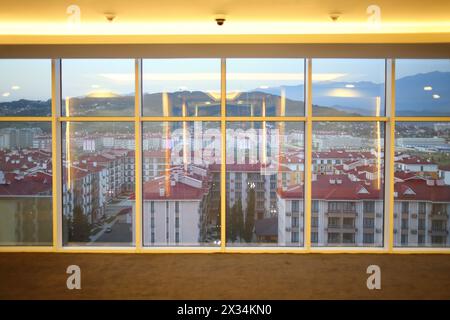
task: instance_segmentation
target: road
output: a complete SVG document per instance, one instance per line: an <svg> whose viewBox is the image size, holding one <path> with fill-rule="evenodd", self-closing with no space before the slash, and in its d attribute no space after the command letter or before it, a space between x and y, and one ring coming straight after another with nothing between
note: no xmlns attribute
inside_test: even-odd
<svg viewBox="0 0 450 320"><path fill-rule="evenodd" d="M101 236L93 243L119 243L123 244L132 242L131 224L116 222L112 227L112 231L108 233L104 232L102 236Z"/></svg>

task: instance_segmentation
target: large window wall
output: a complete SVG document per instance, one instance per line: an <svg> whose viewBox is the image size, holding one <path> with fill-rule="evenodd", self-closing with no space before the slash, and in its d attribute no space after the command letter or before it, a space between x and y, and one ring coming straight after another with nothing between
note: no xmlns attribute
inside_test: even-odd
<svg viewBox="0 0 450 320"><path fill-rule="evenodd" d="M80 59L0 60L0 246L0 250L50 251L167 252L431 252L446 250L450 245L450 117L450 60L253 58L225 59L203 58L175 59Z"/></svg>

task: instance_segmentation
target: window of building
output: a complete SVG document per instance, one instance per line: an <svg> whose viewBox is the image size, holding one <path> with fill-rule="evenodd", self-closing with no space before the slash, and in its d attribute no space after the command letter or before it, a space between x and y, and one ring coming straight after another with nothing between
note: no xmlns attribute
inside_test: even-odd
<svg viewBox="0 0 450 320"><path fill-rule="evenodd" d="M364 204L364 213L375 213L375 202L373 201L365 201Z"/></svg>
<svg viewBox="0 0 450 320"><path fill-rule="evenodd" d="M373 228L374 226L374 222L375 222L374 218L363 218L363 227L366 228Z"/></svg>
<svg viewBox="0 0 450 320"><path fill-rule="evenodd" d="M409 202L402 202L401 205L401 210L402 214L408 214L409 212Z"/></svg>
<svg viewBox="0 0 450 320"><path fill-rule="evenodd" d="M328 218L328 227L335 228L340 227L340 218L333 217L329 217L331 218Z"/></svg>
<svg viewBox="0 0 450 320"><path fill-rule="evenodd" d="M319 221L318 217L312 217L311 220L311 226L317 228L319 225Z"/></svg>
<svg viewBox="0 0 450 320"><path fill-rule="evenodd" d="M339 233L328 233L328 243L331 244L337 244L341 242L341 238Z"/></svg>
<svg viewBox="0 0 450 320"><path fill-rule="evenodd" d="M363 236L363 242L367 244L373 244L374 242L374 234L372 233L364 233Z"/></svg>
<svg viewBox="0 0 450 320"><path fill-rule="evenodd" d="M294 243L298 243L299 241L299 232L292 232L291 235L291 242Z"/></svg>
<svg viewBox="0 0 450 320"><path fill-rule="evenodd" d="M421 214L426 214L426 203L422 202L419 202L418 207L418 213Z"/></svg>

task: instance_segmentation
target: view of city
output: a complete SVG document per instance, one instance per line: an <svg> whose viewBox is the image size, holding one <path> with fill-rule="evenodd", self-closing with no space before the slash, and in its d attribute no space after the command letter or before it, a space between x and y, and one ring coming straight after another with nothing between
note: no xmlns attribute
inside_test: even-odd
<svg viewBox="0 0 450 320"><path fill-rule="evenodd" d="M142 233L144 246L221 246L221 159L225 159L226 242L229 247L270 246L302 247L305 239L305 201L311 201L311 241L313 246L382 247L384 243L386 213L385 208L386 126L384 121L326 121L326 116L385 116L384 60L326 59L313 60L313 115L325 117L323 121L314 120L312 130L312 164L305 164L305 126L303 121L226 121L225 133L221 131L220 59L147 60L143 59L143 114L147 116L217 116L217 121L144 121L137 146L134 121L61 121L61 192L63 244L69 246L134 246L135 240L136 198L136 148L142 149ZM450 122L398 121L395 127L394 242L396 246L450 246ZM50 122L28 122L24 121L0 121L0 245L52 245L52 132ZM230 59L227 63L226 116L304 116L304 59L252 59ZM134 60L69 60L62 63L62 113L67 116L134 116ZM450 62L400 60L398 64L397 109L400 115L450 115ZM0 77L0 116L48 116L51 109L50 93L39 95L27 87L41 80ZM305 199L305 166L312 169L311 199ZM49 61L35 61L37 71ZM9 66L0 61L0 70L9 70Z"/></svg>

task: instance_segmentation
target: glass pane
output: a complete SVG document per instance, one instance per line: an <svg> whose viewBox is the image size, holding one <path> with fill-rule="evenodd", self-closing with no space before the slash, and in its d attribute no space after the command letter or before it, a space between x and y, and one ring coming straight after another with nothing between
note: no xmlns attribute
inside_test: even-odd
<svg viewBox="0 0 450 320"><path fill-rule="evenodd" d="M304 59L227 59L227 107L227 116L304 116Z"/></svg>
<svg viewBox="0 0 450 320"><path fill-rule="evenodd" d="M312 187L312 221L316 224L312 228L312 246L383 246L384 196L384 123L378 122L318 122L313 124Z"/></svg>
<svg viewBox="0 0 450 320"><path fill-rule="evenodd" d="M430 246L443 247L450 246L450 221L449 217L450 209L450 146L448 142L450 137L450 123L436 122L398 122L396 128L395 183L394 236L395 246Z"/></svg>
<svg viewBox="0 0 450 320"><path fill-rule="evenodd" d="M135 94L135 60L131 59L64 59L62 62L62 114L66 116L134 116Z"/></svg>
<svg viewBox="0 0 450 320"><path fill-rule="evenodd" d="M385 116L385 60L381 59L314 59L312 65L313 70L312 99L314 116Z"/></svg>
<svg viewBox="0 0 450 320"><path fill-rule="evenodd" d="M51 60L47 59L41 59L37 60L31 59L0 59L0 116L51 116Z"/></svg>
<svg viewBox="0 0 450 320"><path fill-rule="evenodd" d="M221 73L221 64L220 59L143 59L143 116L219 116L221 103L221 83L220 79Z"/></svg>
<svg viewBox="0 0 450 320"><path fill-rule="evenodd" d="M112 122L65 122L62 127L63 139L62 149L63 171L63 243L67 245L118 246L129 246L135 243L133 229L135 213L135 172L134 168L135 156L134 151L135 147L134 124L125 122L120 123Z"/></svg>
<svg viewBox="0 0 450 320"><path fill-rule="evenodd" d="M143 124L143 197L144 201L143 212L144 246L195 246L220 245L220 179L221 143L220 122L148 122Z"/></svg>
<svg viewBox="0 0 450 320"><path fill-rule="evenodd" d="M400 59L396 61L396 114L400 116L450 116L450 59L433 60L429 59L416 60Z"/></svg>
<svg viewBox="0 0 450 320"><path fill-rule="evenodd" d="M0 122L0 245L17 245L21 246L34 245L52 245L52 158L51 123L19 122Z"/></svg>
<svg viewBox="0 0 450 320"><path fill-rule="evenodd" d="M243 123L229 122L227 126L226 162L227 192L226 196L227 232L227 246L303 246L304 196L304 124L299 122L247 122Z"/></svg>

